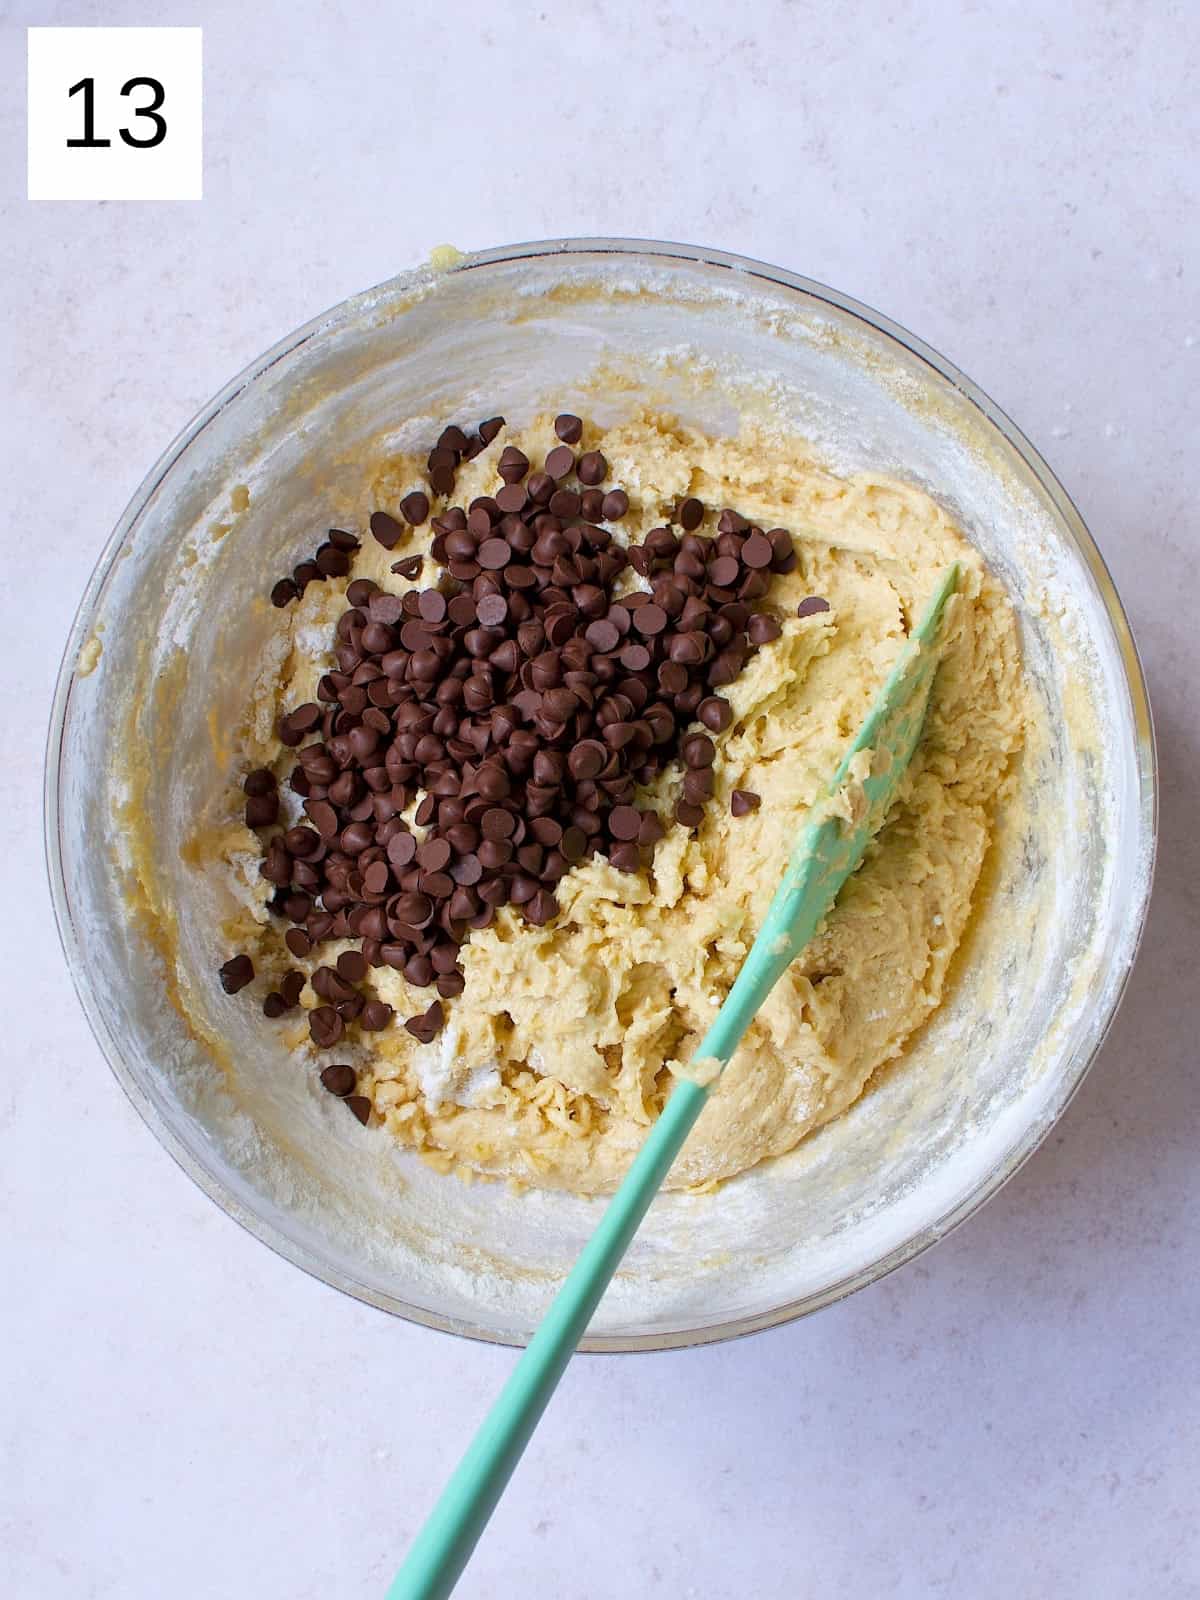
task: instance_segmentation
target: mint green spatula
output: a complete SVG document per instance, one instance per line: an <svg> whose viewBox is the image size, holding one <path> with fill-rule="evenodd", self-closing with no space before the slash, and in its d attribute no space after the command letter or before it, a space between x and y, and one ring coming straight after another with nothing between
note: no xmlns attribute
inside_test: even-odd
<svg viewBox="0 0 1200 1600"><path fill-rule="evenodd" d="M710 1084L681 1079L544 1319L414 1543L388 1594L388 1600L440 1600L451 1592L611 1278L684 1141L707 1102ZM759 933L725 1001L696 1053L696 1061L714 1062L713 1076L728 1062L760 1005L792 960L805 948L885 818L920 736L939 653L938 644L943 608L958 584L958 565L946 569L922 618L831 782L831 797L852 779L851 763L860 752L870 752L869 773L862 778L861 820L852 826L818 806L803 831Z"/></svg>

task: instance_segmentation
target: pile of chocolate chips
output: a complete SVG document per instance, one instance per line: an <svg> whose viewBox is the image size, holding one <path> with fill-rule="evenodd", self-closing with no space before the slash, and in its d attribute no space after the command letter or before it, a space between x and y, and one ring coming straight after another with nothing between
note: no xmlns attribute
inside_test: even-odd
<svg viewBox="0 0 1200 1600"><path fill-rule="evenodd" d="M336 630L335 669L320 680L317 700L288 712L278 732L299 756L287 782L302 799L307 821L267 839L261 871L277 887L270 908L291 921L285 942L299 959L327 938L361 942L311 979L322 1004L309 1013L311 1037L322 1049L336 1045L349 1021L374 1030L391 1021L391 1008L357 990L371 967L390 966L446 999L462 992L458 947L509 903L534 925L547 924L560 910L554 887L573 865L598 853L624 872L640 871L664 831L656 811L637 804L638 789L678 757L685 770L674 821L695 829L713 792L713 739L732 719L720 690L734 680L756 648L780 636L779 618L763 608L773 574L793 571L797 559L786 529L761 530L731 509L721 511L714 539L698 535L705 507L689 498L639 545L624 549L607 528L629 510L624 490L604 487L609 465L597 450L575 455L583 423L565 413L555 420L559 440L538 470L512 445L501 452L497 492L442 510L432 521L436 582L399 597L367 579L352 580ZM427 459L430 491L449 498L460 461L478 454L504 424L494 417L474 437L447 427ZM402 521L381 510L369 519L374 538L390 551L430 518L430 497L415 490L400 503ZM245 779L247 825L270 828L280 812L274 777L263 768ZM264 1008L275 1016L295 1004L303 980L289 972ZM433 1039L444 1019L440 1002L404 1024L421 1041ZM226 988L249 981L237 956L221 970ZM738 790L731 803L735 816L754 810L758 796ZM627 566L650 587L616 594ZM392 570L416 580L422 557L397 560ZM417 798L418 839L401 815ZM331 536L333 551L348 558L348 535Z"/></svg>

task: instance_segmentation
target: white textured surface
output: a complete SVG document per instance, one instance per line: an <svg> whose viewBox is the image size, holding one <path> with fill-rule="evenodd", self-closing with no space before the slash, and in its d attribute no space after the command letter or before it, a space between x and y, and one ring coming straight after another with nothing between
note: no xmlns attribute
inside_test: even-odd
<svg viewBox="0 0 1200 1600"><path fill-rule="evenodd" d="M1144 954L1105 1052L1055 1135L989 1208L924 1260L814 1320L731 1346L659 1357L587 1358L572 1368L461 1589L484 1600L541 1592L568 1600L634 1596L1082 1596L1199 1595L1196 1216L1200 1213L1195 795L1200 784L1195 588L1200 310L1196 279L1200 18L1186 4L928 5L582 6L364 6L305 5L169 4L153 20L205 25L207 198L197 206L27 204L21 92L0 100L3 399L0 468L10 505L2 595L6 674L1 790L10 831L2 954L8 1023L0 1090L0 1270L6 1334L0 1393L0 1591L19 1600L375 1596L514 1356L390 1322L307 1280L226 1221L157 1148L110 1079L71 995L54 938L39 859L41 738L59 642L105 535L158 449L231 373L298 321L450 239L465 247L570 232L694 238L795 267L877 305L948 353L1018 418L1073 491L1121 586L1151 679L1164 769L1161 868ZM24 23L144 23L145 7L50 4L0 22L0 64L10 87L23 81Z"/></svg>

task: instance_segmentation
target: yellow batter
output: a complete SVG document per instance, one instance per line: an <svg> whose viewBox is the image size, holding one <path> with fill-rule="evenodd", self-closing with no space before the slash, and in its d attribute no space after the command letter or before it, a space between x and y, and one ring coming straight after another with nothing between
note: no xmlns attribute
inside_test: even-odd
<svg viewBox="0 0 1200 1600"><path fill-rule="evenodd" d="M945 651L924 736L893 813L817 939L771 995L724 1075L668 1182L673 1186L705 1186L792 1147L809 1131L843 1111L940 1003L949 963L970 917L995 809L1007 796L1028 713L1014 617L999 585L931 497L896 479L832 477L800 445L754 435L716 442L652 413L603 432L587 427L581 448L600 448L632 503L620 533L639 539L689 493L711 508L703 533L727 504L764 526L787 526L801 557L795 574L773 580L769 601L788 615L781 638L760 650L726 694L736 721L718 740L715 795L694 835L668 822L680 776L666 773L649 793L669 825L647 878L616 871L600 858L575 869L559 884L560 917L539 930L508 907L461 949L465 994L447 1003L447 1026L426 1046L398 1026L433 998L387 967L373 972L367 986L397 1008L397 1024L332 1053L359 1067L359 1084L392 1136L441 1163L534 1184L597 1191L614 1185L711 1020L753 938L807 809L819 798L943 567L957 559L965 574L948 613ZM343 581L310 585L300 603L271 616L272 627L240 742L238 771L267 762L283 777L295 759L274 737L279 713L312 698L346 588ZM231 785L225 814L203 818L185 854L198 871L222 873L230 888L229 947L250 951L261 974L297 965L264 908L269 888L257 878L258 843L239 823L240 795ZM506 431L457 477L455 504L495 489L495 457L514 441L538 464L555 440L549 416L519 433ZM361 528L372 508L392 509L424 477L415 458L387 462L356 509ZM404 591L389 564L428 545L429 526L391 553L367 538L353 571ZM300 1012L276 1024L298 1053L314 1056ZM762 807L741 819L729 813L733 788L757 791ZM831 610L798 619L795 605L808 594L826 597ZM308 965L332 961L343 945L325 945Z"/></svg>

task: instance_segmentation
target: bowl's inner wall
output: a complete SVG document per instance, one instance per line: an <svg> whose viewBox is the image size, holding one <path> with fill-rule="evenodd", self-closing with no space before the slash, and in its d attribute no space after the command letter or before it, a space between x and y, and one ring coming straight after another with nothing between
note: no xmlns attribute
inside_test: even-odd
<svg viewBox="0 0 1200 1600"><path fill-rule="evenodd" d="M592 1331L617 1340L721 1326L825 1294L936 1225L1056 1115L1092 1044L1127 959L1146 869L1134 729L1121 659L1095 585L1057 510L1013 449L967 398L904 348L851 316L789 288L703 264L549 256L458 272L428 288L394 285L337 314L222 407L153 489L101 591L94 620L105 646L96 672L72 684L64 733L59 832L69 913L93 1020L160 1124L236 1212L308 1265L370 1297L512 1338L526 1333L598 1215L593 1203L448 1180L358 1129L280 1049L255 1009L224 998L211 976L227 954L216 930L223 904L178 858L190 817L217 782L207 716L236 721L263 632L255 601L316 542L382 448L425 443L444 423L502 412L516 424L550 404L610 420L645 397L717 432L758 410L814 441L836 471L889 470L921 482L949 506L1021 607L1025 653L1049 733L1025 761L1022 795L989 863L986 904L960 961L949 1003L860 1104L789 1157L702 1197L660 1197ZM139 804L155 823L154 878L173 913L205 1027L228 1038L235 1067L230 1088L166 1000L154 945L129 914L127 874L96 841L112 839L132 740L150 756ZM218 541L233 484L249 485L252 505ZM592 388L605 365L637 380L635 390Z"/></svg>

